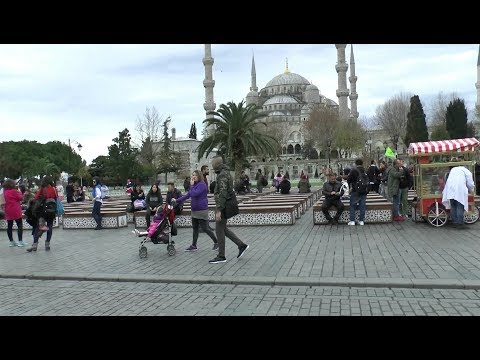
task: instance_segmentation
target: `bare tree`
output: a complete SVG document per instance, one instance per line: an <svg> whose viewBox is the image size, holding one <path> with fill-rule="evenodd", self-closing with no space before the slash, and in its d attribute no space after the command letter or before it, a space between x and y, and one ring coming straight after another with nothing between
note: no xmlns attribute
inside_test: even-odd
<svg viewBox="0 0 480 360"><path fill-rule="evenodd" d="M443 92L439 92L436 97L435 97L427 108L428 113L427 118L427 123L430 125L438 125L443 124L445 127L446 121L446 111L449 104L451 102L459 96L455 92L448 94L444 94Z"/></svg>
<svg viewBox="0 0 480 360"><path fill-rule="evenodd" d="M279 146L277 155L282 153L282 147L287 143L289 134L289 127L286 122L274 122L270 121L266 123L266 127L260 124L256 127L256 131L267 134L271 136L277 140ZM265 123L265 120L261 121Z"/></svg>
<svg viewBox="0 0 480 360"><path fill-rule="evenodd" d="M434 141L437 140L442 140L449 139L450 137L446 128L446 113L449 103L459 96L455 93L445 94L440 91L427 108L428 109L427 122L431 130L430 140Z"/></svg>
<svg viewBox="0 0 480 360"><path fill-rule="evenodd" d="M384 104L377 107L376 112L375 123L387 133L394 144L396 151L398 146L398 141L404 137L406 131L407 119L407 115L410 109L410 98L414 95L405 93L400 93L387 100Z"/></svg>
<svg viewBox="0 0 480 360"><path fill-rule="evenodd" d="M364 124L361 120L357 121L353 119L343 119L339 121L336 129L335 138L335 145L339 154L339 157L342 158L352 157L353 154L358 152L364 149L365 142L367 138L367 130Z"/></svg>
<svg viewBox="0 0 480 360"><path fill-rule="evenodd" d="M312 141L314 145L318 148L326 150L328 146L329 141L332 149L337 147L334 142L339 120L338 110L334 108L326 107L321 106L313 109L308 119L303 123L303 131L306 141Z"/></svg>
<svg viewBox="0 0 480 360"><path fill-rule="evenodd" d="M162 124L165 120L163 115L159 116L158 112L155 107L151 108L147 107L144 114L142 118L138 117L136 121L135 129L138 133L139 143L138 145L142 144L148 137L152 142L156 142L161 139L161 135L160 135Z"/></svg>

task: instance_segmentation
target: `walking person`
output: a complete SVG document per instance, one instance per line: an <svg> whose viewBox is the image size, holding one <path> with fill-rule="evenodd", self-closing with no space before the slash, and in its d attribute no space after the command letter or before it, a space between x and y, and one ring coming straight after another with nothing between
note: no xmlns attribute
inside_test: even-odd
<svg viewBox="0 0 480 360"><path fill-rule="evenodd" d="M156 214L158 207L162 205L163 203L163 198L161 194L160 190L157 184L152 184L152 185L146 197L146 214L145 216L147 229L150 225L151 214Z"/></svg>
<svg viewBox="0 0 480 360"><path fill-rule="evenodd" d="M239 252L236 258L240 258L249 247L249 246L240 240L231 230L227 228L227 219L224 218L223 212L228 196L233 193L233 181L228 167L224 162L222 156L215 156L212 160L212 167L217 175L215 188L214 192L216 207L215 213L216 227L215 229L219 248L218 255L213 259L208 262L212 264L221 263L226 263L225 250L225 235L237 245Z"/></svg>
<svg viewBox="0 0 480 360"><path fill-rule="evenodd" d="M102 229L102 225L101 223L102 219L101 212L101 207L103 203L102 196L102 190L101 192L102 185L100 181L99 177L94 177L93 182L92 198L94 202L92 213L92 215L97 225L96 226L94 230L100 230Z"/></svg>
<svg viewBox="0 0 480 360"><path fill-rule="evenodd" d="M461 229L467 228L464 222L464 215L465 209L468 209L468 195L470 191L473 194L475 187L472 174L465 166L455 166L450 171L443 191L442 202L447 209L451 209L450 212L454 228Z"/></svg>
<svg viewBox="0 0 480 360"><path fill-rule="evenodd" d="M57 194L53 180L50 176L47 175L42 178L41 184L32 201L36 202L33 207L36 208L35 217L39 221L35 221L32 231L33 237L33 244L27 248L27 252L37 251L38 241L41 235L46 231L47 233L47 238L45 242L45 250L50 250L50 242L52 237L53 227L53 223L56 215L53 213L46 213L44 207L39 206L44 200L51 199L57 199ZM45 220L46 226L42 224ZM43 200L38 198L42 196Z"/></svg>
<svg viewBox="0 0 480 360"><path fill-rule="evenodd" d="M27 245L22 240L23 236L23 232L22 209L21 204L23 197L22 193L15 185L15 181L12 179L7 179L3 184L4 193L3 193L5 201L4 207L5 219L7 222L7 235L10 243L9 246L12 247L19 246L17 247L22 247ZM18 242L15 242L13 238L13 224L15 220L17 227Z"/></svg>
<svg viewBox="0 0 480 360"><path fill-rule="evenodd" d="M214 242L213 250L218 250L218 242L216 237L212 230L208 226L208 196L207 198L208 191L207 186L204 180L202 172L198 170L194 170L191 177L190 189L187 193L177 199L173 198L171 199L172 205L181 204L190 197L191 199L191 216L193 231L193 240L191 245L184 250L187 252L193 252L198 250L197 243L200 227Z"/></svg>

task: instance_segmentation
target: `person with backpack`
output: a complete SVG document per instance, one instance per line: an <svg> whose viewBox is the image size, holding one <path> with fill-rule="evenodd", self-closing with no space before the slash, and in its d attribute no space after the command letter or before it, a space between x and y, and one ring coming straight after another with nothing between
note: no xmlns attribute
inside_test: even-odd
<svg viewBox="0 0 480 360"><path fill-rule="evenodd" d="M364 225L365 216L366 208L366 201L367 195L369 191L369 178L365 171L363 166L363 162L360 158L355 161L355 167L350 171L348 176L347 181L351 189L350 194L350 220L348 225L355 225L355 212L358 205L360 212L358 225Z"/></svg>
<svg viewBox="0 0 480 360"><path fill-rule="evenodd" d="M103 199L105 195L102 196L102 185L100 181L99 177L94 177L93 182L92 198L94 203L92 213L92 215L97 225L94 230L101 230L102 228L101 222L102 218L101 213L101 207L103 203Z"/></svg>
<svg viewBox="0 0 480 360"><path fill-rule="evenodd" d="M32 231L33 235L33 244L27 248L27 252L37 251L38 241L43 232L47 231L47 238L45 242L45 250L50 250L50 245L53 229L53 223L56 216L56 205L57 193L54 187L54 182L50 176L47 175L42 178L41 185L33 199L33 210L35 218L39 220L34 223Z"/></svg>

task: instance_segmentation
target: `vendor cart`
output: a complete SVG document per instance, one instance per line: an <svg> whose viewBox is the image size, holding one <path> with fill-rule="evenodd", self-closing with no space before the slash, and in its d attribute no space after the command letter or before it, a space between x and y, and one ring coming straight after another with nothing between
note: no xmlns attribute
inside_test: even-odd
<svg viewBox="0 0 480 360"><path fill-rule="evenodd" d="M445 225L449 218L449 212L442 203L442 192L448 176L448 173L453 166L464 166L471 171L474 178L474 160L475 152L479 146L480 142L474 138L458 139L437 141L410 143L408 151L410 157L414 164L414 183L417 196L415 200L412 204L412 214L414 221L424 220L434 227L440 227ZM468 195L468 209L466 209L464 216L464 221L467 225L476 222L479 218L479 211L474 201L474 193Z"/></svg>

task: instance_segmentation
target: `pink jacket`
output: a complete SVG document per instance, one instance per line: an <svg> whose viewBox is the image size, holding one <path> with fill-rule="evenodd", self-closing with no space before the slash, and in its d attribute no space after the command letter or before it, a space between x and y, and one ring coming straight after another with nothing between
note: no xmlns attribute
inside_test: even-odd
<svg viewBox="0 0 480 360"><path fill-rule="evenodd" d="M4 207L5 215L5 220L14 220L22 218L22 212L21 203L23 196L21 192L14 189L5 189L4 191L5 203Z"/></svg>

